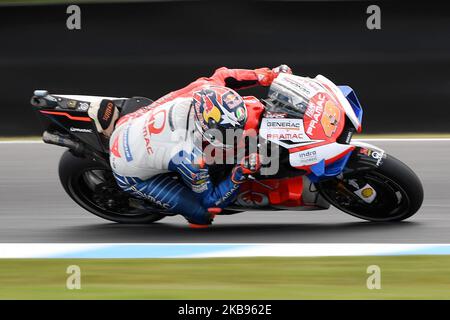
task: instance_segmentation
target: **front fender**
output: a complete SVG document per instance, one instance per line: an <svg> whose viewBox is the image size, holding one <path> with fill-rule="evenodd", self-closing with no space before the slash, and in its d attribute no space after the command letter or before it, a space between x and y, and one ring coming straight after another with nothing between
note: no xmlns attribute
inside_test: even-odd
<svg viewBox="0 0 450 320"><path fill-rule="evenodd" d="M352 141L349 145L354 147L352 151L340 159L334 162L325 168L325 161L323 160L311 167L311 173L306 176L314 183L322 180L335 177L342 173L346 174L358 171L369 170L376 168L382 165L383 161L386 157L385 151L375 146L359 141Z"/></svg>

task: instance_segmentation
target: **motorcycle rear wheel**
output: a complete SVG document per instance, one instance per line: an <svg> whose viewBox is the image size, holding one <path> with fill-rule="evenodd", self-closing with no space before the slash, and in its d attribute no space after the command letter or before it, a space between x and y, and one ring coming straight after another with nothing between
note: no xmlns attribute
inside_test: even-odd
<svg viewBox="0 0 450 320"><path fill-rule="evenodd" d="M152 223L162 219L166 216L162 210L152 205L146 201L134 198L119 188L115 181L110 168L96 161L89 159L75 156L69 149L62 156L59 163L59 175L62 186L68 195L79 205L86 210L104 219L118 223L131 224L143 224Z"/></svg>
<svg viewBox="0 0 450 320"><path fill-rule="evenodd" d="M409 167L393 156L387 155L381 166L376 169L347 175L342 179L335 178L317 183L316 185L321 195L332 205L338 209L358 218L375 222L385 222L402 221L412 216L418 211L422 204L424 195L422 184L417 176ZM354 193L354 189L349 183L351 180L358 181L360 185L367 183L376 191L376 197L371 203L367 203Z"/></svg>

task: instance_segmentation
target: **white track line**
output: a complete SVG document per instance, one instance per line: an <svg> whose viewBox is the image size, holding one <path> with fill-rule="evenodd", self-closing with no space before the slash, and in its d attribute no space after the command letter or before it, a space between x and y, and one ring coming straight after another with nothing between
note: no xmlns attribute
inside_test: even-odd
<svg viewBox="0 0 450 320"><path fill-rule="evenodd" d="M196 244L158 243L153 244L135 243L94 244L44 243L8 243L0 245L0 259L11 258L62 258L75 257L106 258L196 258L219 257L300 257L335 256L360 256L436 254L450 254L450 244L378 244L370 243L362 244L342 243L332 244L322 243L296 244L290 243L268 244Z"/></svg>

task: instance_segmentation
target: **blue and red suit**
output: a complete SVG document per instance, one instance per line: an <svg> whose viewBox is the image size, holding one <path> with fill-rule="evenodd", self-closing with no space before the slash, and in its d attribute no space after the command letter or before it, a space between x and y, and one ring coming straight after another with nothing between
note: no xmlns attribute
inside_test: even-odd
<svg viewBox="0 0 450 320"><path fill-rule="evenodd" d="M275 69L264 68L252 70L230 69L223 67L216 70L212 77L202 77L182 89L167 94L150 105L119 119L110 140L110 162L118 184L121 188L137 197L146 199L172 213L183 215L189 222L202 225L209 224L217 211L231 204L238 192L239 185L245 178L240 167L236 166L232 173L217 184L213 183L209 175L208 165L205 165L201 148L196 143L192 104L194 92L210 86L224 86L236 90L258 85L269 86L278 73ZM257 129L263 106L255 97L244 97L248 118L245 129Z"/></svg>

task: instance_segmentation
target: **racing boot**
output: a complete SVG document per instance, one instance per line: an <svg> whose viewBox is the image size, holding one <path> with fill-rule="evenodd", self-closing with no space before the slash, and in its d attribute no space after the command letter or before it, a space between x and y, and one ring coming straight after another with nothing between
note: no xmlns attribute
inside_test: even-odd
<svg viewBox="0 0 450 320"><path fill-rule="evenodd" d="M209 223L205 224L201 224L190 222L188 219L189 225L189 227L193 229L201 229L208 228L212 223L212 222L217 214L220 214L222 210L221 208L213 207L211 208L209 208L206 214L207 216L207 220L209 220Z"/></svg>

